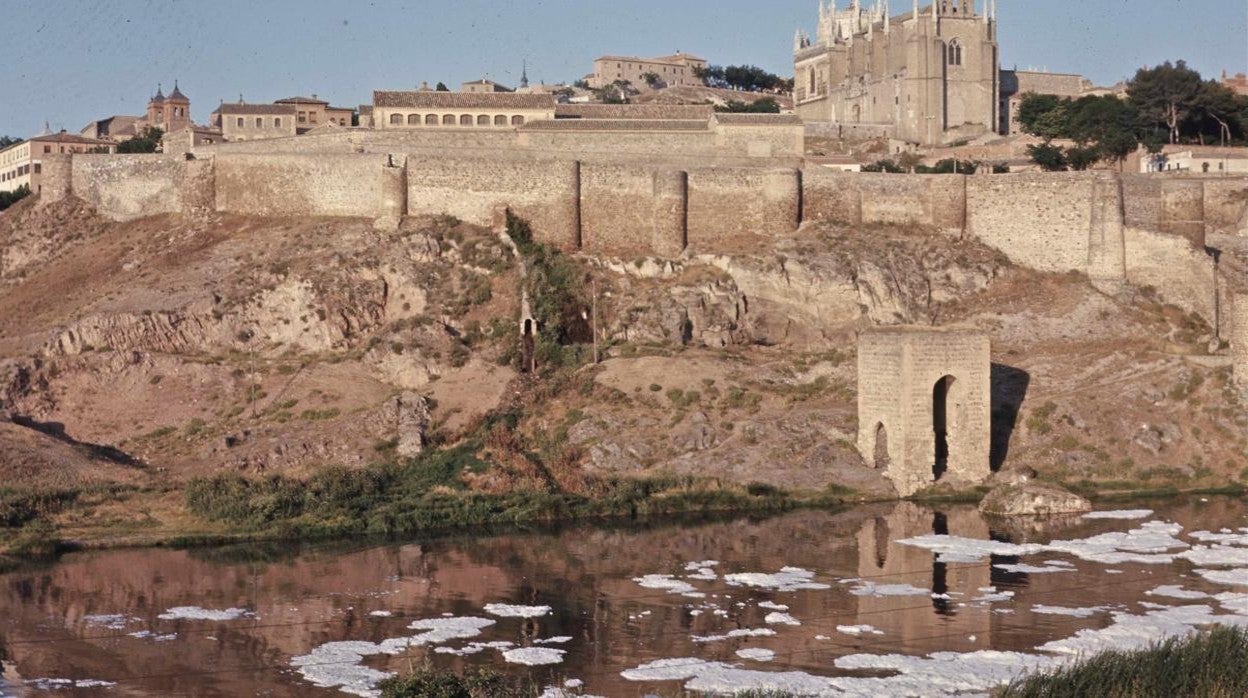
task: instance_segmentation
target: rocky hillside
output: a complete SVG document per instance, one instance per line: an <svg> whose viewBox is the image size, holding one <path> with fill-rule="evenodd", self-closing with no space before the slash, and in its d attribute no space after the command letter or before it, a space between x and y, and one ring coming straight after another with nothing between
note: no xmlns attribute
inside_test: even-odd
<svg viewBox="0 0 1248 698"><path fill-rule="evenodd" d="M167 523L185 515L176 492L190 478L224 472L306 477L329 466L356 467L471 442L488 467L461 477L462 486L486 492L519 487L583 490L591 477L686 475L807 490L845 490L890 497L891 486L855 453L855 331L870 325L967 323L989 331L994 343L994 460L1007 469L1033 469L1052 479L1112 486L1221 486L1244 478L1245 415L1229 389L1229 365L1204 321L1160 304L1141 290L1107 297L1078 276L1045 275L1019 268L991 249L928 229L811 227L740 253L669 260L573 258L450 219L412 219L393 232L352 220L158 217L127 223L106 222L75 200L41 208L29 199L0 217L0 478L9 489L61 490L104 485L135 487L159 501L142 515ZM522 305L532 310L541 331L531 347L520 335ZM591 365L590 325L597 317L603 362ZM109 516L134 518L133 507L117 507Z"/></svg>

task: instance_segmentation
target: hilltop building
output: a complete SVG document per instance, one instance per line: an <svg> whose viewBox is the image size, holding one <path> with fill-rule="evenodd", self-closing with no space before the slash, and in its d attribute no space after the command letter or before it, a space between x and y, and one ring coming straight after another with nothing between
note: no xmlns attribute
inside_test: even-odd
<svg viewBox="0 0 1248 698"><path fill-rule="evenodd" d="M113 141L90 138L62 131L54 134L45 128L42 134L0 150L0 192L10 192L27 185L32 193L40 193L41 187L43 156L95 152L116 153L116 145Z"/></svg>
<svg viewBox="0 0 1248 698"><path fill-rule="evenodd" d="M349 108L333 107L327 101L319 99L315 93L310 97L291 97L275 101L274 105L284 105L296 107L296 133L302 133L326 123L333 123L344 127L352 125L354 110Z"/></svg>
<svg viewBox="0 0 1248 698"><path fill-rule="evenodd" d="M806 122L841 126L865 135L884 136L926 145L939 145L996 132L999 128L999 53L994 0L983 0L992 6L977 13L975 0L937 0L922 10L916 0L911 11L891 16L887 0L869 9L854 0L848 9L821 5L817 34L813 39L799 30L794 43L796 113Z"/></svg>
<svg viewBox="0 0 1248 698"><path fill-rule="evenodd" d="M89 123L78 134L86 138L123 142L138 136L149 128L158 128L167 133L178 131L192 125L190 114L191 101L181 92L176 80L174 89L166 98L160 85L156 92L149 100L145 114L141 116L115 115Z"/></svg>
<svg viewBox="0 0 1248 698"><path fill-rule="evenodd" d="M1227 71L1223 69L1220 82L1230 89L1240 95L1248 95L1248 74L1242 73L1237 73L1233 75L1228 75Z"/></svg>
<svg viewBox="0 0 1248 698"><path fill-rule="evenodd" d="M633 56L623 56L609 55L600 57L594 61L594 72L586 78L590 88L600 89L619 81L626 81L637 87L643 87L647 85L646 77L650 74L657 75L660 81L669 86L692 85L701 85L705 82L696 74L708 67L708 61L693 55L679 52L673 55L649 59Z"/></svg>
<svg viewBox="0 0 1248 698"><path fill-rule="evenodd" d="M219 129L225 141L233 142L297 136L297 106L293 104L254 104L241 101L234 103L223 103L211 114L211 125Z"/></svg>
<svg viewBox="0 0 1248 698"><path fill-rule="evenodd" d="M396 129L444 127L470 127L500 129L517 127L532 121L555 119L555 99L549 95L502 93L464 93L412 91L375 91L371 121L376 129Z"/></svg>
<svg viewBox="0 0 1248 698"><path fill-rule="evenodd" d="M510 93L515 90L489 79L482 77L481 79L462 83L460 93Z"/></svg>

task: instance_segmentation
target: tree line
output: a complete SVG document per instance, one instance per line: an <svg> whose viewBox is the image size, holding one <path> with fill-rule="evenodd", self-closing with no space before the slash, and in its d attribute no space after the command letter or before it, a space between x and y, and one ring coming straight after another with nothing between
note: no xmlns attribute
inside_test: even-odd
<svg viewBox="0 0 1248 698"><path fill-rule="evenodd" d="M1181 60L1139 70L1127 85L1126 100L1110 95L1092 95L1076 98L1030 93L1023 96L1018 112L1018 120L1024 131L1043 139L1042 143L1028 147L1028 154L1034 162L1049 171L1085 170L1099 162L1120 164L1141 146L1155 154L1168 144L1243 144L1248 133L1248 96L1239 95L1218 80L1205 80ZM1052 142L1058 139L1072 141L1073 145L1062 146Z"/></svg>

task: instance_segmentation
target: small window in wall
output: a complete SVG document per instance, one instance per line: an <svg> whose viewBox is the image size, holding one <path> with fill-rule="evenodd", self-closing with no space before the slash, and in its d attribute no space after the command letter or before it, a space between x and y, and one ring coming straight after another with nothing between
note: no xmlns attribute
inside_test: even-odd
<svg viewBox="0 0 1248 698"><path fill-rule="evenodd" d="M962 48L960 44L956 39L947 46L948 64L952 66L962 66Z"/></svg>
<svg viewBox="0 0 1248 698"><path fill-rule="evenodd" d="M462 126L473 126L473 120L472 116L468 115L461 115L458 123Z"/></svg>
<svg viewBox="0 0 1248 698"><path fill-rule="evenodd" d="M298 113L298 123L305 123L307 119L307 113L302 111Z"/></svg>
<svg viewBox="0 0 1248 698"><path fill-rule="evenodd" d="M456 124L456 120L455 115L447 114L442 116L442 124L445 126L453 126Z"/></svg>
<svg viewBox="0 0 1248 698"><path fill-rule="evenodd" d="M41 172L41 164L37 163L33 165L34 169L34 173L36 174L40 174Z"/></svg>
<svg viewBox="0 0 1248 698"><path fill-rule="evenodd" d="M245 124L244 118L240 117L238 118L237 119L237 127L242 128L244 127L244 122Z"/></svg>
<svg viewBox="0 0 1248 698"><path fill-rule="evenodd" d="M403 114L390 114L389 121L391 125L403 125Z"/></svg>
<svg viewBox="0 0 1248 698"><path fill-rule="evenodd" d="M420 125L421 121L421 116L418 114L410 114L407 118L407 123L411 126L415 126Z"/></svg>
<svg viewBox="0 0 1248 698"><path fill-rule="evenodd" d="M511 119L511 125L515 126L519 126L525 124L525 120L523 116L513 116Z"/></svg>
<svg viewBox="0 0 1248 698"><path fill-rule="evenodd" d="M53 151L50 145L45 145L44 148L44 152L45 154L49 154Z"/></svg>
<svg viewBox="0 0 1248 698"><path fill-rule="evenodd" d="M507 117L502 115L498 115L494 117L494 126L507 126Z"/></svg>
<svg viewBox="0 0 1248 698"><path fill-rule="evenodd" d="M259 129L259 128L263 128L263 119L259 117L255 118L255 127Z"/></svg>
<svg viewBox="0 0 1248 698"><path fill-rule="evenodd" d="M425 116L425 124L428 125L435 126L439 123L438 116L434 114L430 114Z"/></svg>
<svg viewBox="0 0 1248 698"><path fill-rule="evenodd" d="M486 115L479 115L477 118L477 126L489 126L491 122L490 117Z"/></svg>
<svg viewBox="0 0 1248 698"><path fill-rule="evenodd" d="M282 125L281 118L279 117L275 117L274 120L274 127L279 129Z"/></svg>

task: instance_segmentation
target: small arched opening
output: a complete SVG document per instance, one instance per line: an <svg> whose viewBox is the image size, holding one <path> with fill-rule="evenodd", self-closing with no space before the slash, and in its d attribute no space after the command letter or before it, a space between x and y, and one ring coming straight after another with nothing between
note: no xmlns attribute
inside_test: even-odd
<svg viewBox="0 0 1248 698"><path fill-rule="evenodd" d="M874 438L873 459L872 464L874 468L881 470L887 470L890 464L890 460L887 431L886 427L882 423L878 423L875 430Z"/></svg>
<svg viewBox="0 0 1248 698"><path fill-rule="evenodd" d="M456 117L453 115L447 114L442 116L442 126L454 126L456 123Z"/></svg>
<svg viewBox="0 0 1248 698"><path fill-rule="evenodd" d="M438 125L439 121L437 114L429 114L425 116L425 125L430 126L434 126Z"/></svg>
<svg viewBox="0 0 1248 698"><path fill-rule="evenodd" d="M395 113L389 116L389 123L396 126L398 125L402 125L403 121L403 115Z"/></svg>
<svg viewBox="0 0 1248 698"><path fill-rule="evenodd" d="M459 124L462 126L473 126L473 117L470 115L461 115L460 117Z"/></svg>
<svg viewBox="0 0 1248 698"><path fill-rule="evenodd" d="M417 114L410 114L407 118L407 122L409 126L415 126L420 125L421 121L421 116Z"/></svg>
<svg viewBox="0 0 1248 698"><path fill-rule="evenodd" d="M490 126L490 117L486 115L478 115L477 120L477 126Z"/></svg>
<svg viewBox="0 0 1248 698"><path fill-rule="evenodd" d="M511 118L511 125L516 126L520 126L524 124L525 120L523 116L516 115Z"/></svg>
<svg viewBox="0 0 1248 698"><path fill-rule="evenodd" d="M937 381L933 389L933 401L932 406L934 441L933 481L940 481L948 470L949 452L949 398L956 379L952 376L945 376Z"/></svg>
<svg viewBox="0 0 1248 698"><path fill-rule="evenodd" d="M494 126L507 126L507 117L502 115L496 115L494 118Z"/></svg>

